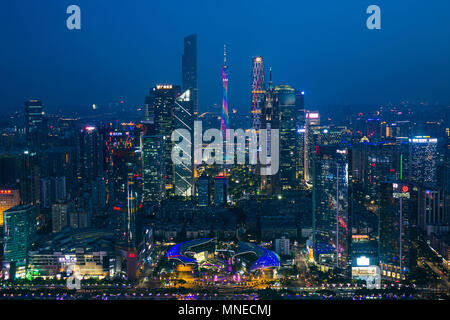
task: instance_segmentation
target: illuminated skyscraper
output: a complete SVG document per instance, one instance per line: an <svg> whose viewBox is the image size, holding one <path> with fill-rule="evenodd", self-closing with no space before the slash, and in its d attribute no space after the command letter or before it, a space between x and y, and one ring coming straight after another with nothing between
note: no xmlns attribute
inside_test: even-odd
<svg viewBox="0 0 450 320"><path fill-rule="evenodd" d="M251 128L259 131L261 124L261 112L264 101L265 89L265 82L264 61L262 56L252 57L252 74L251 97L251 121L252 119Z"/></svg>
<svg viewBox="0 0 450 320"><path fill-rule="evenodd" d="M223 95L222 104L221 125L221 130L223 133L224 138L225 136L226 130L230 128L229 124L228 107L228 68L226 62L226 47L224 44L224 63L222 69L222 73Z"/></svg>
<svg viewBox="0 0 450 320"><path fill-rule="evenodd" d="M305 111L304 146L304 178L305 182L311 184L311 180L313 179L311 171L312 171L312 165L313 165L312 161L315 150L316 145L320 144L320 141L316 141L315 136L317 132L316 127L320 125L320 114L316 111Z"/></svg>
<svg viewBox="0 0 450 320"><path fill-rule="evenodd" d="M20 201L19 190L15 188L0 188L0 227L4 226L3 225L3 212L17 205L19 205Z"/></svg>
<svg viewBox="0 0 450 320"><path fill-rule="evenodd" d="M79 172L78 176L82 178L85 181L90 181L94 180L98 177L103 175L103 141L102 136L97 128L93 126L85 126L81 131L79 141Z"/></svg>
<svg viewBox="0 0 450 320"><path fill-rule="evenodd" d="M298 187L299 182L296 178L296 166L298 159L298 152L296 134L296 122L297 117L296 102L296 92L291 86L285 85L279 85L274 88L274 92L277 97L276 101L278 105L276 109L279 111L279 131L280 147L279 164L280 188L282 192L285 191L294 190Z"/></svg>
<svg viewBox="0 0 450 320"><path fill-rule="evenodd" d="M180 164L174 164L174 174L175 194L182 196L194 196L194 175L193 150L192 146L194 121L193 104L190 88L184 92L175 100L174 117L174 126L175 130L180 129L185 129L188 134L182 136L183 141L187 142L187 145L183 144L175 144L174 151L182 154L182 156L185 160L185 162ZM172 162L171 159L168 161Z"/></svg>
<svg viewBox="0 0 450 320"><path fill-rule="evenodd" d="M296 148L295 152L296 164L296 178L299 182L304 182L305 170L305 152L304 154L305 146L305 121L306 115L304 107L304 91L296 91Z"/></svg>
<svg viewBox="0 0 450 320"><path fill-rule="evenodd" d="M169 194L174 194L174 166L171 160L172 145L171 140L171 136L174 129L174 115L175 101L180 93L180 87L169 84L159 84L151 89L148 101L151 111L154 115L155 134L163 136L164 144L164 152L166 189Z"/></svg>
<svg viewBox="0 0 450 320"><path fill-rule="evenodd" d="M193 109L195 117L197 116L198 112L198 89L197 66L197 35L193 34L184 38L184 52L182 56L182 87L183 91L191 90L191 98L193 105Z"/></svg>
<svg viewBox="0 0 450 320"><path fill-rule="evenodd" d="M164 147L164 141L163 136L159 135L146 136L148 135L142 137L142 167L143 189L143 201L159 201L165 197L165 170Z"/></svg>
<svg viewBox="0 0 450 320"><path fill-rule="evenodd" d="M274 90L272 83L271 72L270 68L270 78L269 85L266 91L264 100L264 104L261 111L261 129L266 130L267 134L267 156L270 160L272 156L271 135L271 130L280 128L280 122L278 98ZM277 172L271 175L261 175L261 190L264 194L269 195L274 195L280 193L280 181L279 170Z"/></svg>
<svg viewBox="0 0 450 320"><path fill-rule="evenodd" d="M417 136L409 139L409 159L408 163L409 181L424 185L435 185L437 182L437 148L438 140L435 138L431 138L428 136Z"/></svg>
<svg viewBox="0 0 450 320"><path fill-rule="evenodd" d="M36 207L28 204L26 205L18 205L7 210L3 213L4 219L4 260L10 264L10 273L12 279L16 273L16 268L21 267L24 272L25 270L28 252L31 248L36 238Z"/></svg>
<svg viewBox="0 0 450 320"><path fill-rule="evenodd" d="M411 242L415 224L413 215L418 210L412 205L417 200L413 200L414 192L410 185L400 182L382 182L380 186L379 239L379 252L381 263L381 267L382 277L392 280L404 280L415 264L415 255Z"/></svg>
<svg viewBox="0 0 450 320"><path fill-rule="evenodd" d="M338 267L345 270L348 265L349 252L351 240L351 228L349 225L349 215L350 211L349 204L349 172L348 168L349 160L349 150L340 148L336 146L323 146L321 145L316 147L316 151L314 156L313 177L313 225L314 247L314 256L317 263L333 267Z"/></svg>

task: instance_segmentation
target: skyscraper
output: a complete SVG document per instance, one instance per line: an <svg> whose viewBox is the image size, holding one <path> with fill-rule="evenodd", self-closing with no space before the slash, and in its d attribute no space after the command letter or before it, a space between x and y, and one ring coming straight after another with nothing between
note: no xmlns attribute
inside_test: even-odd
<svg viewBox="0 0 450 320"><path fill-rule="evenodd" d="M296 94L295 89L288 85L279 85L274 88L274 91L277 97L277 109L279 112L279 126L280 130L279 134L280 142L280 164L279 168L280 184L280 188L282 192L296 189L298 187L299 183L296 177L296 164L298 160L298 145L296 137L297 110L296 109Z"/></svg>
<svg viewBox="0 0 450 320"><path fill-rule="evenodd" d="M26 150L21 154L19 155L20 171L19 169L20 179L20 194L21 204L28 204L37 205L37 211L40 203L40 169L38 157L37 153Z"/></svg>
<svg viewBox="0 0 450 320"><path fill-rule="evenodd" d="M4 260L10 263L10 273L11 275L15 274L16 268L20 266L25 267L26 263L28 250L30 250L35 240L36 234L36 207L28 204L24 205L18 205L3 212L4 220Z"/></svg>
<svg viewBox="0 0 450 320"><path fill-rule="evenodd" d="M272 84L271 69L270 70L270 76L269 85L266 91L264 99L264 103L261 112L261 129L266 130L267 134L266 136L267 140L267 158L271 159L272 155L271 150L271 130L280 128L279 105L277 101L278 97L275 92ZM271 175L261 175L261 190L264 194L269 195L279 194L280 188L279 171Z"/></svg>
<svg viewBox="0 0 450 320"><path fill-rule="evenodd" d="M223 134L224 137L226 137L226 130L230 128L229 122L228 107L228 69L226 59L226 47L224 44L224 63L222 69L222 78L223 94L222 103L221 124L221 130Z"/></svg>
<svg viewBox="0 0 450 320"><path fill-rule="evenodd" d="M348 168L349 160L349 150L340 148L336 146L323 146L321 145L316 147L316 151L314 156L313 177L313 225L314 247L314 256L317 263L331 267L338 267L342 269L346 269L348 265L349 252L351 240L351 228L349 225L349 215L350 211L349 204L349 172Z"/></svg>
<svg viewBox="0 0 450 320"><path fill-rule="evenodd" d="M198 112L198 89L197 66L197 35L193 34L184 38L184 52L182 56L182 85L183 91L190 89L191 91L191 99L193 103L193 109L195 117L197 116Z"/></svg>
<svg viewBox="0 0 450 320"><path fill-rule="evenodd" d="M227 202L227 179L225 175L224 174L220 174L215 177L214 182L214 205L217 207L225 206Z"/></svg>
<svg viewBox="0 0 450 320"><path fill-rule="evenodd" d="M380 186L379 237L379 253L381 264L381 272L383 277L393 280L404 280L415 264L415 256L411 242L412 234L415 226L413 216L413 191L410 185L400 182L382 182Z"/></svg>
<svg viewBox="0 0 450 320"><path fill-rule="evenodd" d="M304 107L304 91L296 91L296 138L296 143L295 141L296 148L295 152L296 164L296 179L298 180L297 184L299 185L304 182L305 170L305 156L304 152L305 148L305 121L306 115Z"/></svg>
<svg viewBox="0 0 450 320"><path fill-rule="evenodd" d="M315 146L321 143L315 137L316 132L315 127L320 126L320 116L319 112L315 111L305 111L304 148L304 179L307 184L311 184L311 180L313 179L311 171L313 163L312 164L313 157L315 150Z"/></svg>
<svg viewBox="0 0 450 320"><path fill-rule="evenodd" d="M198 194L198 206L209 206L210 196L210 192L209 177L205 174L203 174L198 180L197 186Z"/></svg>
<svg viewBox="0 0 450 320"><path fill-rule="evenodd" d="M95 126L85 126L81 131L79 138L79 176L85 181L90 181L94 180L98 177L103 175L103 141L102 136L99 131Z"/></svg>
<svg viewBox="0 0 450 320"><path fill-rule="evenodd" d="M180 87L169 84L159 84L150 90L149 101L152 111L154 114L154 119L155 133L162 136L164 141L165 178L166 182L166 190L169 195L174 194L174 165L171 159L172 148L171 137L172 133L174 130L174 117L175 101L180 93Z"/></svg>
<svg viewBox="0 0 450 320"><path fill-rule="evenodd" d="M428 136L416 136L409 139L409 159L408 164L409 180L418 184L432 186L437 183L437 145L438 141L436 138L432 138Z"/></svg>
<svg viewBox="0 0 450 320"><path fill-rule="evenodd" d="M183 149L181 145L185 144L176 144L174 147L174 152L182 153L182 157L186 159L184 163L178 164L174 164L174 172L175 194L182 196L193 196L194 192L194 163L192 143L193 139L194 116L193 111L193 104L190 88L184 92L175 100L174 115L174 129L185 129L189 134L188 136L184 135L181 138L187 142L187 148ZM168 161L172 162L171 159Z"/></svg>
<svg viewBox="0 0 450 320"><path fill-rule="evenodd" d="M165 170L164 147L164 140L162 135L146 135L142 137L142 167L143 189L143 201L159 201L165 197Z"/></svg>
<svg viewBox="0 0 450 320"><path fill-rule="evenodd" d="M42 104L41 100L29 100L25 102L25 115L26 127L25 125L27 143L28 147L38 148L42 142L43 135L44 115Z"/></svg>
<svg viewBox="0 0 450 320"><path fill-rule="evenodd" d="M262 56L252 57L252 73L251 96L251 128L259 131L261 124L261 112L264 101L265 89L264 65L264 61Z"/></svg>

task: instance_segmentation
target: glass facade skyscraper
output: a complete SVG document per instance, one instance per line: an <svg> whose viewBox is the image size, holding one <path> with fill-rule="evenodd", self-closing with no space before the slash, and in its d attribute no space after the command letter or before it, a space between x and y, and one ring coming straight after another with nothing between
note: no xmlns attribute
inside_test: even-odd
<svg viewBox="0 0 450 320"><path fill-rule="evenodd" d="M171 160L172 145L171 140L171 136L174 129L174 115L175 101L180 94L180 87L170 84L159 84L151 89L148 101L150 105L151 113L154 114L154 125L156 134L163 136L164 144L165 173L166 189L169 195L174 193L174 166Z"/></svg>
<svg viewBox="0 0 450 320"><path fill-rule="evenodd" d="M143 189L143 201L159 201L165 197L165 170L164 147L164 140L162 135L153 135L149 136L147 135L142 137L142 167Z"/></svg>
<svg viewBox="0 0 450 320"><path fill-rule="evenodd" d="M416 225L414 217L417 213L417 209L413 204L417 193L413 190L411 185L401 182L382 182L380 186L379 236L379 253L381 264L381 272L383 277L392 280L404 280L410 272L415 263L414 253L414 249L411 243L415 226Z"/></svg>
<svg viewBox="0 0 450 320"><path fill-rule="evenodd" d="M35 240L36 234L36 207L28 204L26 205L18 205L3 212L4 228L4 260L8 262L15 262L22 265L26 264L28 250L30 250Z"/></svg>
<svg viewBox="0 0 450 320"><path fill-rule="evenodd" d="M280 161L279 172L280 186L281 192L286 191L295 190L300 182L296 178L296 164L298 160L298 145L296 137L297 108L296 101L296 94L295 89L288 85L279 85L274 88L274 92L277 97L276 102L278 104L277 109L279 113L279 136L280 154L279 163Z"/></svg>
<svg viewBox="0 0 450 320"><path fill-rule="evenodd" d="M184 52L182 56L182 87L183 91L190 90L191 92L191 99L193 106L194 115L198 115L198 89L197 66L197 35L193 34L184 38Z"/></svg>
<svg viewBox="0 0 450 320"><path fill-rule="evenodd" d="M338 267L345 270L348 266L349 252L351 241L350 210L349 204L350 200L349 171L349 150L335 146L327 146L321 145L316 147L316 151L314 155L313 178L313 227L314 257L317 263L332 267Z"/></svg>
<svg viewBox="0 0 450 320"><path fill-rule="evenodd" d="M175 144L172 152L177 152L183 155L181 156L186 159L186 163L174 164L174 172L175 194L182 196L194 196L194 161L193 156L194 148L192 148L194 122L193 103L190 88L184 92L175 100L174 117L174 129L185 129L190 134L184 135L181 138L187 142L188 148L183 149L180 144ZM172 162L172 160L168 157L168 161Z"/></svg>

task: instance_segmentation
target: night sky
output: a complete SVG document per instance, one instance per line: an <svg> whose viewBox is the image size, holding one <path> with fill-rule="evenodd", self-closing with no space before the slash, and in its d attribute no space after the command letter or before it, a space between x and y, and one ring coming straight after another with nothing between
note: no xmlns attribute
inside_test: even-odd
<svg viewBox="0 0 450 320"><path fill-rule="evenodd" d="M273 66L273 79L275 84L289 84L306 92L306 107L314 108L332 105L359 105L396 103L406 99L450 104L450 1L446 0L348 0L236 1L200 0L170 1L138 0L127 1L101 0L10 0L0 2L0 34L1 38L0 65L1 82L0 93L2 110L22 110L24 99L37 98L43 99L44 105L56 107L103 105L122 100L131 105L142 105L149 88L158 83L181 84L181 58L184 37L195 32L198 36L199 72L199 100L201 112L221 100L220 70L223 59L223 44L227 45L230 80L229 85L230 108L249 110L250 98L251 56L264 55L266 66ZM81 7L82 29L71 31L66 28L66 7L75 3ZM382 30L367 30L366 25L366 8L372 4L380 5L382 18Z"/></svg>

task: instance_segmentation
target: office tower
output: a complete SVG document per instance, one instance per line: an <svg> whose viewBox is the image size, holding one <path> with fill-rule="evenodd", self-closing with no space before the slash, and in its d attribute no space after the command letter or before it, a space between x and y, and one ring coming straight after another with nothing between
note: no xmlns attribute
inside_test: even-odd
<svg viewBox="0 0 450 320"><path fill-rule="evenodd" d="M383 277L392 280L404 280L416 263L411 240L415 225L413 221L413 191L410 185L400 182L382 182L380 188L379 233L379 253L381 264L381 272Z"/></svg>
<svg viewBox="0 0 450 320"><path fill-rule="evenodd" d="M73 209L73 202L69 201L64 201L66 202L59 202L52 205L52 232L61 232L61 230L65 227L69 225L70 214L72 213Z"/></svg>
<svg viewBox="0 0 450 320"><path fill-rule="evenodd" d="M3 212L11 208L20 204L20 196L19 189L15 188L10 188L0 187L0 227L3 226Z"/></svg>
<svg viewBox="0 0 450 320"><path fill-rule="evenodd" d="M198 89L197 66L197 35L193 34L184 38L184 52L182 56L182 85L183 91L190 90L191 92L191 100L193 103L193 108L194 120L196 119L198 112Z"/></svg>
<svg viewBox="0 0 450 320"><path fill-rule="evenodd" d="M265 78L264 61L262 56L252 57L252 74L251 97L251 128L259 131L261 124L261 114L264 102L265 90Z"/></svg>
<svg viewBox="0 0 450 320"><path fill-rule="evenodd" d="M138 185L136 182L138 171L139 154L131 150L128 151L120 151L113 153L112 160L113 165L108 184L109 198L108 200L110 204L114 204L121 203L126 204L129 196L130 191L134 193L139 191Z"/></svg>
<svg viewBox="0 0 450 320"><path fill-rule="evenodd" d="M43 137L44 115L42 104L41 100L29 100L25 102L25 122L26 120L25 128L26 134L27 146L35 150L40 147Z"/></svg>
<svg viewBox="0 0 450 320"><path fill-rule="evenodd" d="M105 163L105 170L110 176L113 169L111 168L114 166L113 159L113 154L117 152L134 150L134 139L135 141L134 133L130 130L110 130L106 132L105 137L104 157Z"/></svg>
<svg viewBox="0 0 450 320"><path fill-rule="evenodd" d="M379 186L382 181L393 181L400 178L400 145L396 142L389 142L384 141L380 142L362 142L353 146L353 158L352 156L353 164L353 178L358 181L362 182L363 186L365 199L368 201L375 201L376 203L379 196Z"/></svg>
<svg viewBox="0 0 450 320"><path fill-rule="evenodd" d="M27 255L28 251L31 249L36 237L36 207L28 204L23 205L19 205L11 208L3 212L4 222L4 261L9 262L11 267L10 272L11 276L15 272L15 268L20 266L24 267L26 265Z"/></svg>
<svg viewBox="0 0 450 320"><path fill-rule="evenodd" d="M20 190L21 204L29 204L36 205L36 209L38 210L40 202L40 172L39 161L37 153L26 150L18 156L19 164L20 184L19 182Z"/></svg>
<svg viewBox="0 0 450 320"><path fill-rule="evenodd" d="M193 137L194 118L193 109L193 103L191 94L191 90L186 90L175 100L174 115L174 130L187 130L188 135L183 135L182 138L187 144L176 144L173 151L178 153L184 159L182 164L174 164L174 172L175 194L176 195L189 197L194 195L194 160L193 155L194 149L192 145ZM167 160L172 163L171 159Z"/></svg>
<svg viewBox="0 0 450 320"><path fill-rule="evenodd" d="M164 140L162 135L144 135L142 138L142 167L143 189L143 201L147 202L150 201L161 201L165 196L165 170L164 147Z"/></svg>
<svg viewBox="0 0 450 320"><path fill-rule="evenodd" d="M274 88L274 92L277 97L276 101L279 114L279 143L280 147L279 164L279 175L281 192L298 189L299 184L296 178L296 171L298 159L298 146L296 136L297 111L296 100L296 92L290 85L279 85Z"/></svg>
<svg viewBox="0 0 450 320"><path fill-rule="evenodd" d="M314 258L318 264L345 269L348 267L349 252L351 241L350 211L349 203L350 199L349 172L348 168L349 160L349 150L335 146L325 146L321 145L316 147L313 163L313 218Z"/></svg>
<svg viewBox="0 0 450 320"><path fill-rule="evenodd" d="M433 233L437 235L449 233L449 222L445 212L446 208L446 203L444 190L439 188L419 188L418 199L418 227L429 235Z"/></svg>
<svg viewBox="0 0 450 320"><path fill-rule="evenodd" d="M409 180L421 185L434 186L437 182L437 146L438 140L435 138L431 138L428 136L416 136L409 139L409 157L408 162Z"/></svg>
<svg viewBox="0 0 450 320"><path fill-rule="evenodd" d="M295 153L296 163L296 179L300 185L300 183L304 183L305 169L305 158L304 154L305 144L305 125L306 115L304 107L304 91L296 91L296 103L295 101L296 107L296 149Z"/></svg>
<svg viewBox="0 0 450 320"><path fill-rule="evenodd" d="M296 90L295 94L296 122L296 127L297 129L304 128L305 124L305 119L306 115L304 107L304 98L305 92Z"/></svg>
<svg viewBox="0 0 450 320"><path fill-rule="evenodd" d="M316 140L317 132L316 128L320 125L320 114L316 111L305 111L305 118L304 147L304 177L305 183L311 185L312 179L312 162L315 151L316 144L317 146L321 142Z"/></svg>
<svg viewBox="0 0 450 320"><path fill-rule="evenodd" d="M224 137L226 137L226 130L230 128L229 124L228 107L228 68L226 62L226 47L224 44L224 63L222 69L222 76L223 96L222 103L221 124L221 130L222 132Z"/></svg>
<svg viewBox="0 0 450 320"><path fill-rule="evenodd" d="M103 139L101 134L97 128L93 126L85 126L81 131L79 138L79 170L78 168L79 175L77 176L81 177L84 182L95 180L98 177L103 175Z"/></svg>
<svg viewBox="0 0 450 320"><path fill-rule="evenodd" d="M169 195L173 195L175 193L174 188L174 165L171 159L172 145L171 140L171 136L174 129L174 115L175 101L181 92L179 86L175 86L170 84L162 85L159 84L150 90L149 100L154 114L154 118L155 134L163 136L164 143L164 152L165 168L166 190Z"/></svg>
<svg viewBox="0 0 450 320"><path fill-rule="evenodd" d="M226 205L227 203L227 179L225 175L221 174L220 174L215 177L214 182L214 205L217 207L222 207Z"/></svg>
<svg viewBox="0 0 450 320"><path fill-rule="evenodd" d="M206 174L202 174L204 175L200 176L197 182L198 200L198 206L209 206L210 196L210 185L209 178Z"/></svg>
<svg viewBox="0 0 450 320"><path fill-rule="evenodd" d="M270 67L270 76L269 85L267 89L265 94L264 103L261 114L261 129L266 130L267 134L267 158L271 159L272 155L271 150L271 130L280 128L280 124L279 105L277 100L278 98L274 90L272 82L271 69ZM279 171L271 175L261 175L261 190L264 194L269 195L280 194L280 180Z"/></svg>
<svg viewBox="0 0 450 320"><path fill-rule="evenodd" d="M133 151L120 151L113 154L113 160L114 164L113 168L112 177L108 186L110 193L109 203L112 208L112 214L111 219L115 222L114 227L116 231L116 243L127 250L133 250L136 246L136 223L138 219L138 207L141 205L142 193L138 171L141 161L139 154Z"/></svg>

